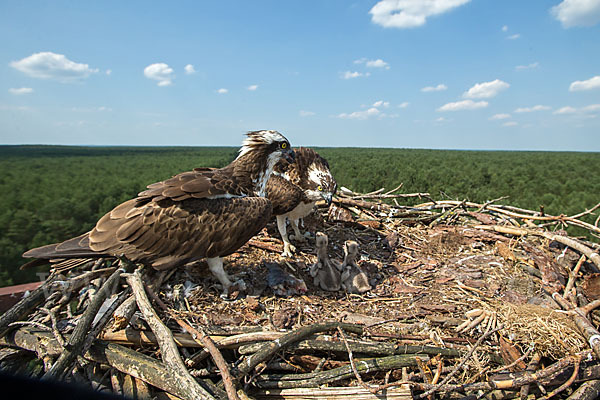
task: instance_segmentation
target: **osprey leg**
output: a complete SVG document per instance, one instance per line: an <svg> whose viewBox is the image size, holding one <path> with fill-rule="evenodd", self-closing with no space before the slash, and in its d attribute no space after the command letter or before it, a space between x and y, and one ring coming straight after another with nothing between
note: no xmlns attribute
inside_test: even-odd
<svg viewBox="0 0 600 400"><path fill-rule="evenodd" d="M296 248L289 241L287 233L286 220L286 216L282 215L277 215L276 220L277 218L277 226L281 236L284 243L284 250L281 256L287 257L291 257L292 253L296 251Z"/></svg>
<svg viewBox="0 0 600 400"><path fill-rule="evenodd" d="M223 257L216 257L214 258L207 258L206 260L208 264L210 270L216 277L223 286L224 293L228 293L230 287L231 287L232 283L227 274L224 270L223 265Z"/></svg>

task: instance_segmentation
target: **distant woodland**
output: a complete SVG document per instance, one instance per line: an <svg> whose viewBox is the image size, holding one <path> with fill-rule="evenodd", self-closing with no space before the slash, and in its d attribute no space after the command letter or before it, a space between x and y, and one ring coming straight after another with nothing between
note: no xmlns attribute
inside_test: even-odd
<svg viewBox="0 0 600 400"><path fill-rule="evenodd" d="M230 147L73 147L51 146L0 146L0 287L37 280L36 271L21 271L17 268L25 261L20 255L27 249L67 239L90 230L100 217L119 203L133 197L151 183L165 179L179 172L202 166L222 167L236 157L237 148ZM576 214L600 202L600 153L476 151L342 148L316 148L328 160L339 185L360 192L368 192L383 187L391 189L403 182L403 193L429 192L434 199L450 199L483 202L503 196L510 196L501 203L536 210L542 205L548 214ZM587 216L586 222L594 222L594 216Z"/></svg>

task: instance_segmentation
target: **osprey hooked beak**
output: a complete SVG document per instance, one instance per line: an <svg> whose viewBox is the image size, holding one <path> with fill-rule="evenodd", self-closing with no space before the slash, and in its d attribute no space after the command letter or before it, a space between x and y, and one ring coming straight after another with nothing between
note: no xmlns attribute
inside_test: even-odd
<svg viewBox="0 0 600 400"><path fill-rule="evenodd" d="M288 161L290 163L294 163L295 161L295 153L292 148L288 146L283 152L283 156L287 162Z"/></svg>
<svg viewBox="0 0 600 400"><path fill-rule="evenodd" d="M331 205L332 201L333 193L329 192L322 192L321 195L326 202L328 206Z"/></svg>

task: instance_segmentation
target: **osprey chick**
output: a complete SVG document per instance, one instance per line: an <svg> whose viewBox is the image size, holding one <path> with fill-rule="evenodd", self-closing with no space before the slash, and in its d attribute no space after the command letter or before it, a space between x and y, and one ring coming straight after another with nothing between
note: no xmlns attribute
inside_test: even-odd
<svg viewBox="0 0 600 400"><path fill-rule="evenodd" d="M357 242L352 240L347 240L344 244L344 260L342 264L341 286L349 293L364 293L371 290L367 275L365 273L357 264L357 259L359 255L359 246Z"/></svg>
<svg viewBox="0 0 600 400"><path fill-rule="evenodd" d="M223 168L211 170L203 168L181 173L167 180L150 185L135 198L120 204L101 218L90 232L64 242L33 249L24 253L22 257L43 259L86 258L122 255L134 262L146 263L157 269L173 268L205 257L211 271L219 280L227 292L232 283L223 269L223 257L233 253L264 227L272 215L272 204L265 196L267 183L276 164L283 158L293 163L294 154L287 139L275 130L248 132L236 159Z"/></svg>
<svg viewBox="0 0 600 400"><path fill-rule="evenodd" d="M340 290L341 284L341 276L340 272L342 267L339 261L330 259L327 253L328 238L327 235L321 232L317 232L316 237L316 242L317 262L311 266L309 273L314 279L314 286L320 286L323 290L330 291L336 291Z"/></svg>
<svg viewBox="0 0 600 400"><path fill-rule="evenodd" d="M296 152L296 161L292 164L283 159L276 166L273 174L267 184L267 198L273 203L273 213L277 218L277 226L284 243L284 250L281 256L291 256L295 249L288 239L286 223L287 218L295 233L295 240L300 241L306 240L299 230L298 225L298 220L307 216L313 209L317 200L325 200L329 205L337 188L337 184L330 171L328 162L312 149L300 147Z"/></svg>

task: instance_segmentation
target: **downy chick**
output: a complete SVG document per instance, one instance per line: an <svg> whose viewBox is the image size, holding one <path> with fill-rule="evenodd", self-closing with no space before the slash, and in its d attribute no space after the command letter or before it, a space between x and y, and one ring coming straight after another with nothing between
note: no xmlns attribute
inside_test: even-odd
<svg viewBox="0 0 600 400"><path fill-rule="evenodd" d="M341 269L341 265L338 261L329 259L327 252L328 238L323 232L317 232L316 237L317 262L310 268L310 274L314 279L314 285L318 286L327 291L338 291L341 287L340 273Z"/></svg>
<svg viewBox="0 0 600 400"><path fill-rule="evenodd" d="M356 261L358 257L359 253L358 249L359 247L357 242L349 240L344 243L344 251L345 257L342 266L341 285L348 293L364 293L371 290L367 275L364 272L358 265Z"/></svg>

